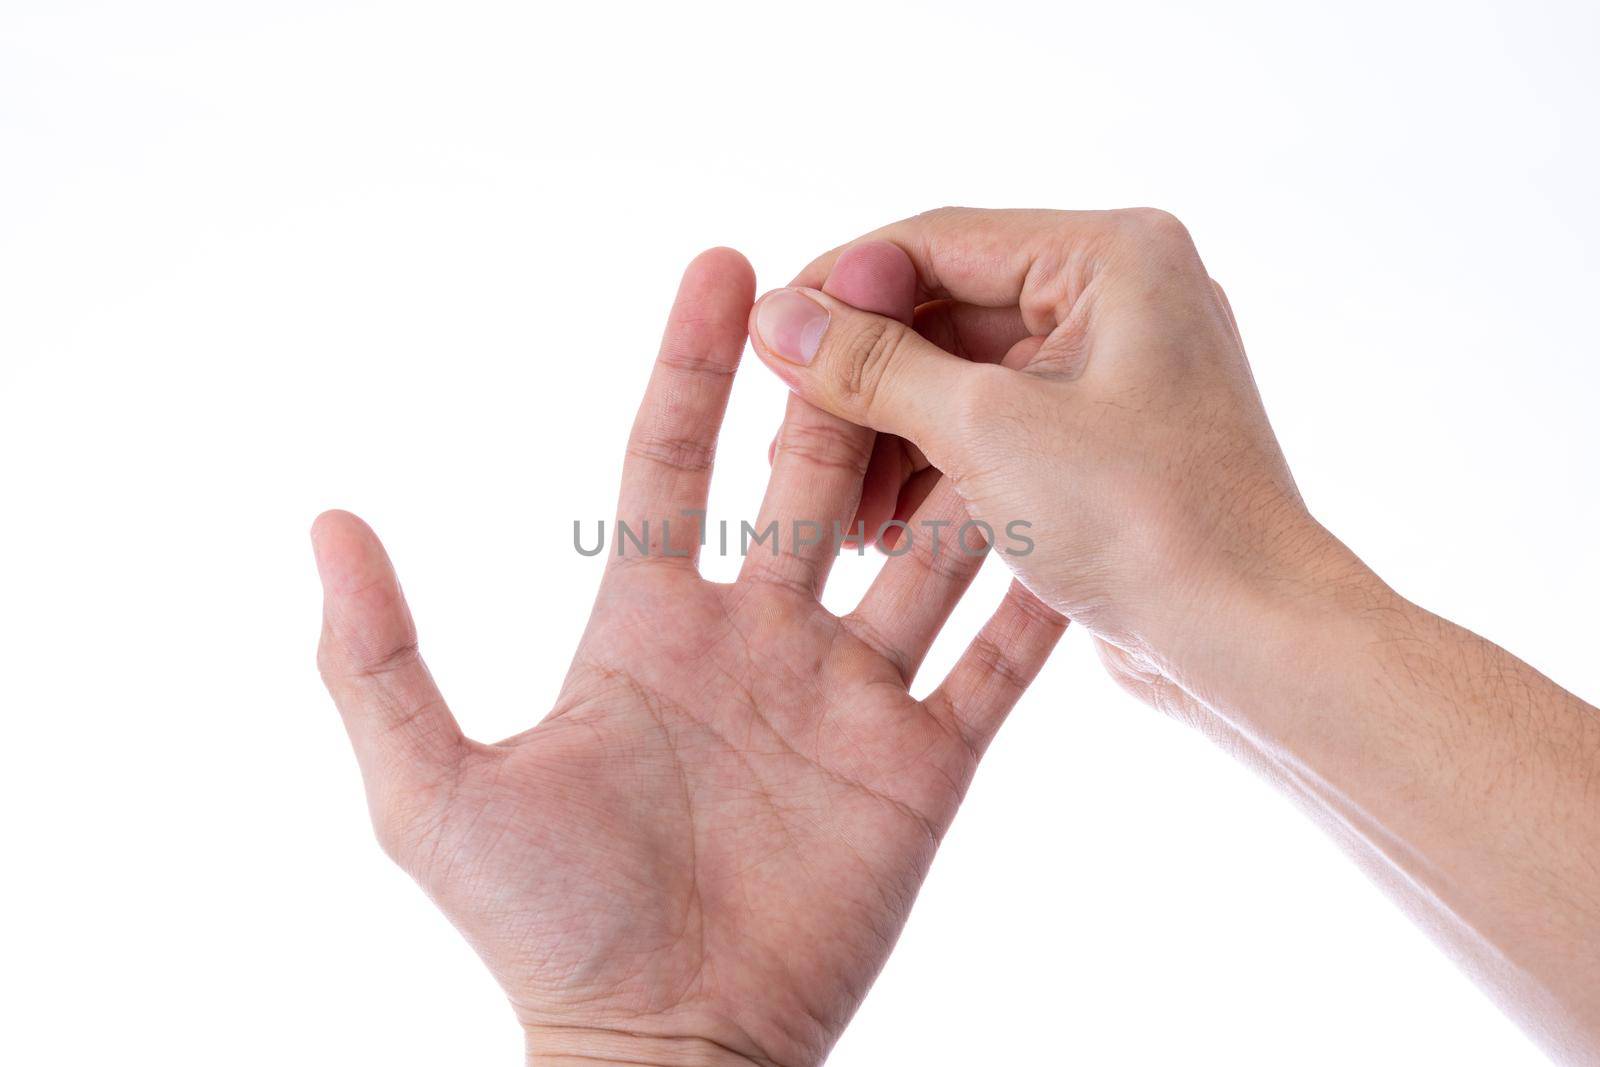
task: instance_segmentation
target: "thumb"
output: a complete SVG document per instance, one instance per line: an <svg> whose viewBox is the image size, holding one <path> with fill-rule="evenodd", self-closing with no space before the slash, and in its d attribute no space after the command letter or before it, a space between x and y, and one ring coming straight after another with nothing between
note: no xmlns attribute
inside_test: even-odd
<svg viewBox="0 0 1600 1067"><path fill-rule="evenodd" d="M976 407L971 401L988 375L1007 372L995 367L971 363L941 349L899 321L859 310L814 289L779 289L764 296L752 310L750 334L756 354L798 394L813 405L859 425L906 438L920 447L935 464L946 470L960 449L959 428Z"/></svg>
<svg viewBox="0 0 1600 1067"><path fill-rule="evenodd" d="M466 742L417 651L416 631L389 558L372 530L353 514L336 511L321 514L312 528L313 547L324 588L324 623L317 659L325 682L343 718L360 763L382 837L385 814L395 796L434 785L455 766Z"/></svg>

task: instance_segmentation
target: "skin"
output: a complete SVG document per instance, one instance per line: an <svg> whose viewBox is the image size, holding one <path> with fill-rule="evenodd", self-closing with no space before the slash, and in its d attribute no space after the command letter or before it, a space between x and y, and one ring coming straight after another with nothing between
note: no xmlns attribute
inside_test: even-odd
<svg viewBox="0 0 1600 1067"><path fill-rule="evenodd" d="M725 249L703 253L686 271L628 447L617 516L637 530L650 521L650 553L612 554L574 663L548 717L525 733L491 746L465 738L418 655L416 633L389 560L369 527L347 512L318 517L312 536L326 595L319 663L358 756L379 841L469 939L504 988L526 1033L529 1063L816 1064L824 1058L887 958L985 747L1067 624L1017 584L949 676L922 702L906 691L919 663L982 559L911 551L890 561L856 611L839 619L817 603L834 552L831 545L752 552L737 583L710 584L696 572L697 532L681 513L705 507L716 435L744 340L755 280L742 256ZM758 528L772 519L846 522L858 509L874 433L793 399L780 432ZM897 250L874 247L839 255L827 273L830 292L899 321L911 321L915 276ZM960 501L947 494L924 504L925 514L959 517Z"/></svg>
<svg viewBox="0 0 1600 1067"><path fill-rule="evenodd" d="M1035 552L1003 557L1037 599L1092 632L1111 675L1146 702L1197 726L1294 796L1559 1062L1600 1063L1600 720L1600 713L1497 646L1402 599L1310 515L1267 422L1229 305L1179 222L1167 213L944 210L896 223L817 260L790 289L766 295L751 316L752 339L762 360L812 405L910 444L898 495L952 496L998 531L1013 520L1030 521ZM916 272L917 330L814 289L842 257L897 249Z"/></svg>

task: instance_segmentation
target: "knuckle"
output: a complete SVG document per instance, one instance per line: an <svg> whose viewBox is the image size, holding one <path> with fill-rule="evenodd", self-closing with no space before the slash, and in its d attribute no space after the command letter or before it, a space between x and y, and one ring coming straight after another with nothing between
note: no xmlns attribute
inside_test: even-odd
<svg viewBox="0 0 1600 1067"><path fill-rule="evenodd" d="M1019 582L1014 582L1007 594L1007 599L1024 626L1040 627L1053 630L1064 630L1068 624L1068 620L1062 615L1042 602L1038 597Z"/></svg>
<svg viewBox="0 0 1600 1067"><path fill-rule="evenodd" d="M954 205L945 205L921 212L917 217L924 220L940 221L959 217L970 211L970 209Z"/></svg>
<svg viewBox="0 0 1600 1067"><path fill-rule="evenodd" d="M894 641L888 640L871 618L858 609L841 617L841 621L858 637L889 661L903 680L909 684L916 672L905 654Z"/></svg>
<svg viewBox="0 0 1600 1067"><path fill-rule="evenodd" d="M330 624L324 619L316 653L316 666L325 685L337 679L339 675L340 659L337 643Z"/></svg>
<svg viewBox="0 0 1600 1067"><path fill-rule="evenodd" d="M861 323L850 333L845 348L846 357L836 365L836 386L841 397L854 409L869 411L874 410L881 385L892 364L898 359L905 339L906 331L900 324L874 316Z"/></svg>
<svg viewBox="0 0 1600 1067"><path fill-rule="evenodd" d="M1027 670L1004 641L992 635L980 633L973 641L970 647L970 653L976 662L981 665L986 675L1014 691L1024 691L1031 681L1031 672Z"/></svg>
<svg viewBox="0 0 1600 1067"><path fill-rule="evenodd" d="M871 455L872 439L852 426L812 421L797 421L784 424L775 445L775 455L792 458L813 466L844 470L859 477L865 474Z"/></svg>
<svg viewBox="0 0 1600 1067"><path fill-rule="evenodd" d="M701 473L711 470L714 460L715 444L695 435L683 435L650 430L646 430L639 433L630 443L627 450L629 456L639 458L674 471L689 473Z"/></svg>
<svg viewBox="0 0 1600 1067"><path fill-rule="evenodd" d="M932 537L912 538L910 556L923 571L940 582L963 586L980 568L987 555L987 548L981 553L974 553L957 541L959 535L953 528L936 542Z"/></svg>
<svg viewBox="0 0 1600 1067"><path fill-rule="evenodd" d="M709 319L682 319L675 324L692 336L691 341L664 351L657 357L657 366L690 379L702 378L716 380L731 378L737 369L729 366L726 360L706 352L712 344L701 336L710 334L724 326L722 322Z"/></svg>
<svg viewBox="0 0 1600 1067"><path fill-rule="evenodd" d="M1123 229L1143 242L1182 248L1193 247L1192 238L1186 226L1176 215L1163 209L1148 207L1138 207L1124 210L1119 214Z"/></svg>
<svg viewBox="0 0 1600 1067"><path fill-rule="evenodd" d="M319 645L318 660L319 669L326 683L357 679L370 681L413 668L422 661L414 628L408 627L402 637L391 645L366 648L340 647L331 636L326 636Z"/></svg>

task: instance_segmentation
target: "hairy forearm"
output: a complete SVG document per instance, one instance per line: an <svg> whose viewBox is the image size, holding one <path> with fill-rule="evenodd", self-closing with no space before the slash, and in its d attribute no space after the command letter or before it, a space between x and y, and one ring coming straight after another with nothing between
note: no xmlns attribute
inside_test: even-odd
<svg viewBox="0 0 1600 1067"><path fill-rule="evenodd" d="M1588 1063L1600 1055L1600 743L1600 713L1501 648L1406 601L1352 567L1320 597L1300 591L1256 610L1250 646L1190 671L1207 704L1242 733L1270 775L1302 800L1424 927L1555 1055L1566 1061Z"/></svg>

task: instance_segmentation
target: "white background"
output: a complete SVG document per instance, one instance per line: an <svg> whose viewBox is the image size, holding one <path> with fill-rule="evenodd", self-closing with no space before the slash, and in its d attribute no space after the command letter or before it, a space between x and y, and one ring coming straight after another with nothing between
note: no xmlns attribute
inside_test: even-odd
<svg viewBox="0 0 1600 1067"><path fill-rule="evenodd" d="M1154 204L1179 213L1232 298L1274 423L1313 510L1405 594L1494 638L1591 700L1596 697L1597 485L1597 15L1588 3L572 5L566 12L529 3L5 3L0 9L0 682L4 1023L0 1059L17 1063L517 1063L521 1043L500 994L465 945L372 843L353 761L313 666L319 599L305 529L319 509L346 505L373 521L400 565L434 670L469 733L490 740L521 730L545 713L585 617L600 565L571 551L571 519L608 516L623 442L682 263L712 243L740 247L770 288L828 245L933 205L1097 207ZM1083 634L1072 634L995 745L893 959L835 1055L835 1064L1540 1063L1530 1045L1295 809L1203 741L1127 699L1100 673ZM739 380L722 448L712 515L749 515L759 496L783 390L752 360ZM920 687L929 688L1000 595L1004 576L991 566L936 651ZM827 602L846 608L870 578L872 560L841 566Z"/></svg>

